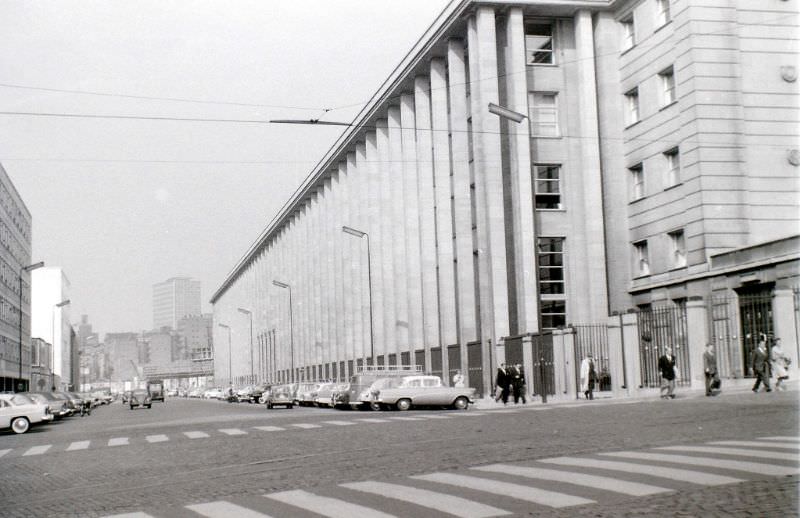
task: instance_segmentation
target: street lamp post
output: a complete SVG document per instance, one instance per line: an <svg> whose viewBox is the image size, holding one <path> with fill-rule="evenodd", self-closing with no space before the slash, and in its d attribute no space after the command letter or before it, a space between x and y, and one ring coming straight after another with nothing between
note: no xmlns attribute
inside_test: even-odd
<svg viewBox="0 0 800 518"><path fill-rule="evenodd" d="M230 326L222 323L218 323L218 326L227 329L228 333L229 357L229 379L228 377L229 384L232 384L232 365L231 342L231 330Z"/></svg>
<svg viewBox="0 0 800 518"><path fill-rule="evenodd" d="M250 329L250 383L255 383L254 376L254 365L253 342L253 324L252 311L244 308L239 307L238 311L249 316Z"/></svg>
<svg viewBox="0 0 800 518"><path fill-rule="evenodd" d="M56 310L70 304L70 299L65 299L58 303L53 305L52 312L51 333L52 337L51 356L51 389L55 391L54 376L54 371L55 363L54 359L55 345L55 314Z"/></svg>
<svg viewBox="0 0 800 518"><path fill-rule="evenodd" d="M18 392L25 387L19 386L22 384L23 368L23 319L22 302L23 286L22 273L31 271L44 266L44 262L38 262L33 264L21 267L18 277L19 299L19 324L18 328L19 332L19 380L17 383Z"/></svg>
<svg viewBox="0 0 800 518"><path fill-rule="evenodd" d="M370 335L370 360L374 363L374 340L373 317L372 294L371 269L371 265L370 242L368 233L344 225L341 230L346 233L359 238L366 237L368 262L368 280L369 302Z"/></svg>
<svg viewBox="0 0 800 518"><path fill-rule="evenodd" d="M293 319L292 296L291 286L289 284L285 283L275 280L271 283L277 287L288 289L289 295L289 303L290 325L290 354L291 358L290 362L291 370L291 381L294 382L295 375L294 368L294 357L293 334Z"/></svg>

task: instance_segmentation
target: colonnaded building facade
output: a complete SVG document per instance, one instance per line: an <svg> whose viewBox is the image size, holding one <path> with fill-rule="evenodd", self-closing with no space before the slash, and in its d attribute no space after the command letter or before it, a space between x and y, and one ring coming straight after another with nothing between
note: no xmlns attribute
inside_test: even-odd
<svg viewBox="0 0 800 518"><path fill-rule="evenodd" d="M245 381L253 368L259 380L344 379L362 365L418 365L447 379L458 368L481 393L488 393L498 361L522 362L537 385L531 391L575 395L574 374L581 357L594 350L601 374L601 389L628 392L657 384L654 361L667 345L675 347L687 384L702 381L702 347L707 340L716 343L724 377L748 377L751 350L761 334L778 336L797 366L798 268L800 252L798 197L798 2L794 0L454 0L434 22L213 295L216 379Z"/></svg>

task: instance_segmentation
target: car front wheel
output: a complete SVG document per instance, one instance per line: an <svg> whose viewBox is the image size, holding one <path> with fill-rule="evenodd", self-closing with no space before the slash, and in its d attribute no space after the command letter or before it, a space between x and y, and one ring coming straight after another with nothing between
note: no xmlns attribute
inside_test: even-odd
<svg viewBox="0 0 800 518"><path fill-rule="evenodd" d="M411 400L407 399L401 399L396 402L396 406L397 410L402 411L406 411L410 409L411 407Z"/></svg>
<svg viewBox="0 0 800 518"><path fill-rule="evenodd" d="M469 402L465 397L461 396L457 398L456 398L453 404L453 408L457 409L458 410L464 410L468 408Z"/></svg>
<svg viewBox="0 0 800 518"><path fill-rule="evenodd" d="M30 427L30 423L26 417L18 417L13 419L11 423L11 427L14 432L18 434L24 433L28 431Z"/></svg>

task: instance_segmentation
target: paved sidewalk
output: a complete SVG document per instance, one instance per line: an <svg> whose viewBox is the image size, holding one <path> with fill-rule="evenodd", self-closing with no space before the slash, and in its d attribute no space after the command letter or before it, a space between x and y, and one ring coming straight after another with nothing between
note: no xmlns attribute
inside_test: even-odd
<svg viewBox="0 0 800 518"><path fill-rule="evenodd" d="M548 396L547 403L542 403L541 398L537 396L529 399L526 405L519 404L515 405L511 397L507 405L490 398L478 398L473 406L477 410L495 410L526 406L530 407L575 406L613 404L622 404L659 399L659 388L649 388L637 390L635 394L629 396L613 397L608 393L596 392L594 400L588 401L584 399L575 399L564 396ZM722 381L722 390L714 397L724 397L733 395L750 393L755 379L745 378L743 379L727 379ZM692 399L705 397L705 389L692 389L677 387L676 392L677 399ZM795 392L800 391L800 381L791 379L787 382L784 382L785 390ZM758 393L768 396L762 391ZM772 385L774 392L774 379Z"/></svg>

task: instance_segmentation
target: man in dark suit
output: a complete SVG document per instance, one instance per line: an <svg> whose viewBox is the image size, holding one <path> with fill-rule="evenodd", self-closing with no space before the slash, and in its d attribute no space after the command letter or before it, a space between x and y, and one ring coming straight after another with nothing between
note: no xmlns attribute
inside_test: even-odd
<svg viewBox="0 0 800 518"><path fill-rule="evenodd" d="M716 357L713 344L709 342L706 346L703 356L705 379L705 396L713 396L713 385L718 376L717 369Z"/></svg>
<svg viewBox="0 0 800 518"><path fill-rule="evenodd" d="M762 338L758 343L756 350L754 352L753 367L754 373L756 377L756 381L753 387L753 392L757 392L762 382L767 392L771 392L770 381L770 368L769 355L766 348L766 339Z"/></svg>
<svg viewBox="0 0 800 518"><path fill-rule="evenodd" d="M505 364L503 362L498 368L496 378L496 386L502 391L496 396L495 401L502 400L504 404L507 404L509 396L510 384L511 380Z"/></svg>
<svg viewBox="0 0 800 518"><path fill-rule="evenodd" d="M525 377L522 365L518 363L519 364L513 365L509 368L509 375L511 379L511 387L513 391L514 403L518 404L521 398L523 404L526 404L525 387L526 384Z"/></svg>
<svg viewBox="0 0 800 518"><path fill-rule="evenodd" d="M665 354L660 357L658 361L658 366L661 376L661 398L666 399L674 399L675 381L676 376L675 369L676 362L671 347L665 347Z"/></svg>

